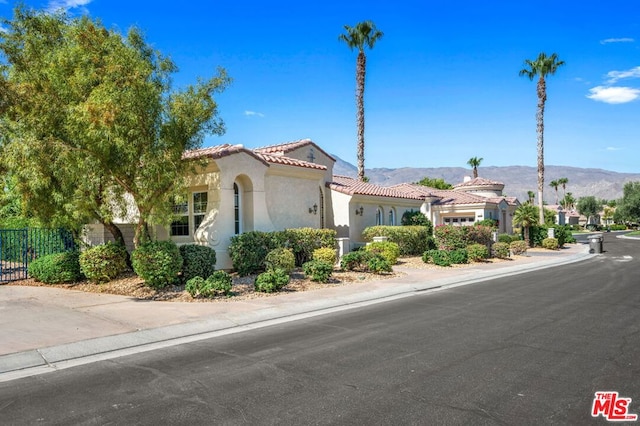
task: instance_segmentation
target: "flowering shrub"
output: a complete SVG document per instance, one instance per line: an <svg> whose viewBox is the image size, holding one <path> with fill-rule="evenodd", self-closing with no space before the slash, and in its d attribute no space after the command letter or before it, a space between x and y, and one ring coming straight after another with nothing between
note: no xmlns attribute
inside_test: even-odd
<svg viewBox="0 0 640 426"><path fill-rule="evenodd" d="M489 256L489 251L486 245L474 243L467 246L468 259L473 262L478 262L488 258Z"/></svg>
<svg viewBox="0 0 640 426"><path fill-rule="evenodd" d="M519 240L517 241L512 241L510 244L510 248L511 252L515 255L519 255L525 253L527 249L527 245L525 241Z"/></svg>
<svg viewBox="0 0 640 426"><path fill-rule="evenodd" d="M498 242L493 244L492 249L493 253L496 258L503 259L509 257L509 244L501 242Z"/></svg>
<svg viewBox="0 0 640 426"><path fill-rule="evenodd" d="M451 251L460 248L465 248L467 245L467 227L447 225L440 225L435 228L435 236L437 245L439 250Z"/></svg>

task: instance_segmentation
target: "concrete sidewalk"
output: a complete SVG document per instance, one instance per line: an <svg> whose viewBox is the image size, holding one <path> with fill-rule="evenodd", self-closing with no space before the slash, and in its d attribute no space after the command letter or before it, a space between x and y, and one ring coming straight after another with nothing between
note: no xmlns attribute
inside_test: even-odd
<svg viewBox="0 0 640 426"><path fill-rule="evenodd" d="M0 286L0 382L96 361L241 331L402 297L406 297L422 291L453 287L583 260L595 255L588 254L588 245L575 244L558 251L533 252L512 262L477 264L464 268L417 269L394 267L407 275L390 279L352 284L296 293L290 293L244 301L229 301L209 303L143 301L124 296L90 293L45 287Z"/></svg>

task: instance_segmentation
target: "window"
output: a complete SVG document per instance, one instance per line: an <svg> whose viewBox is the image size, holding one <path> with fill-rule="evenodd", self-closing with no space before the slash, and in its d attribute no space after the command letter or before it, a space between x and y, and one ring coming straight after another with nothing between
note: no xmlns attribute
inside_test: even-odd
<svg viewBox="0 0 640 426"><path fill-rule="evenodd" d="M396 225L395 216L395 211L392 207L389 211L389 220L388 224L391 226L395 226Z"/></svg>
<svg viewBox="0 0 640 426"><path fill-rule="evenodd" d="M193 205L194 227L194 233L200 226L205 216L207 208L208 195L207 192L197 192L193 194Z"/></svg>
<svg viewBox="0 0 640 426"><path fill-rule="evenodd" d="M235 227L234 231L236 235L241 234L240 209L240 192L237 183L234 183L233 187L234 191L234 221Z"/></svg>
<svg viewBox="0 0 640 426"><path fill-rule="evenodd" d="M383 212L381 207L378 207L376 211L376 225L383 225Z"/></svg>
<svg viewBox="0 0 640 426"><path fill-rule="evenodd" d="M176 217L171 223L170 232L171 236L190 236L190 208L188 198L184 198L176 201L173 207L173 212ZM191 213L193 214L193 230L196 231L203 221L206 213L207 207L208 196L207 192L194 192L191 199L192 203Z"/></svg>

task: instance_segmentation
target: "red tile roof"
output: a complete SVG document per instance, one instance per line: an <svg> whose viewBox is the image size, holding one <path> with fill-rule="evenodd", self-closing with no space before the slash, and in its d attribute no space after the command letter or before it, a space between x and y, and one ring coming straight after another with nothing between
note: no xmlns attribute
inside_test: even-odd
<svg viewBox="0 0 640 426"><path fill-rule="evenodd" d="M258 152L257 155L261 158L270 163L277 164L293 166L301 167L320 170L327 170L327 167L323 165L300 160L284 156L266 154Z"/></svg>
<svg viewBox="0 0 640 426"><path fill-rule="evenodd" d="M384 187L355 179L350 177L342 176L333 176L333 181L326 184L328 188L349 195L358 195L377 196L418 200L423 200L424 196L406 191L398 190L391 187Z"/></svg>
<svg viewBox="0 0 640 426"><path fill-rule="evenodd" d="M302 140L288 142L280 144L262 147L254 149L255 152L276 155L284 155L294 150L307 145L313 145L314 149L315 149L321 152L332 160L335 161L333 157L327 153L318 146L310 139L300 139Z"/></svg>

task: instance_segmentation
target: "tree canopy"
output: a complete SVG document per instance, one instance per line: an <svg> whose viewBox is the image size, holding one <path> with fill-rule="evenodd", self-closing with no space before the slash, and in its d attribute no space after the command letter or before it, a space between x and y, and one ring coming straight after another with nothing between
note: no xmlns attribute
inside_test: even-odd
<svg viewBox="0 0 640 426"><path fill-rule="evenodd" d="M445 182L443 178L433 178L425 177L416 183L416 184L442 190L453 189L453 185L449 184L450 183Z"/></svg>
<svg viewBox="0 0 640 426"><path fill-rule="evenodd" d="M600 210L602 206L598 202L594 196L587 196L579 198L577 205L577 209L580 214L587 217L587 224L592 223L591 218L597 215Z"/></svg>
<svg viewBox="0 0 640 426"><path fill-rule="evenodd" d="M621 222L627 222L640 223L640 181L635 182L626 182L623 188L623 196L616 204L616 210L614 216L614 220Z"/></svg>
<svg viewBox="0 0 640 426"><path fill-rule="evenodd" d="M98 220L114 233L113 218L127 216L136 219L135 245L149 236L148 225L168 223L171 213L172 196L182 190L183 178L192 165L182 160L183 151L200 147L206 134L222 134L224 130L213 95L222 90L231 82L222 68L215 76L180 90L172 90L171 75L177 71L176 65L147 44L139 30L132 28L124 35L87 17L73 18L63 12L52 15L18 6L14 12L14 19L1 22L6 31L0 33L0 51L4 60L0 67L0 124L3 164L14 175L26 209L47 224L85 223L89 220Z"/></svg>

